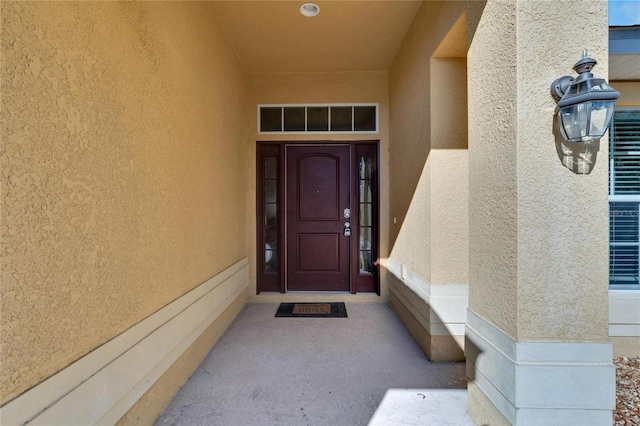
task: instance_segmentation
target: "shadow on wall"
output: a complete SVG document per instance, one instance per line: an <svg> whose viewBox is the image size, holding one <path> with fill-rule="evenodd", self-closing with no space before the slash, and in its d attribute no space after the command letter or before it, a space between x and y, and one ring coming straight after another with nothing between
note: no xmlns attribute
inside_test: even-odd
<svg viewBox="0 0 640 426"><path fill-rule="evenodd" d="M464 327L464 319L460 318L458 323L452 323L438 314L438 307L434 306L425 292L417 289L420 285L412 284L410 279L403 279L393 272L388 270L388 279L390 286L390 304L420 348L431 362L465 362L464 345L464 337L461 333L452 331L451 327ZM444 304L449 304L452 300L446 300Z"/></svg>
<svg viewBox="0 0 640 426"><path fill-rule="evenodd" d="M553 133L555 137L556 150L561 163L575 174L590 174L595 166L597 159L597 154L600 148L600 140L585 142L580 142L570 143L564 140L559 127L556 114L553 121Z"/></svg>

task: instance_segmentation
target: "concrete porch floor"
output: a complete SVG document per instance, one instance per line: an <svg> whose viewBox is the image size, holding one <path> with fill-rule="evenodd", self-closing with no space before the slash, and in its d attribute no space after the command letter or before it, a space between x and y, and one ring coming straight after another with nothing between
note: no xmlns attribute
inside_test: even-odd
<svg viewBox="0 0 640 426"><path fill-rule="evenodd" d="M466 411L466 384L464 363L432 363L426 358L388 304L347 303L348 318L274 318L278 304L248 304L228 329L156 422L156 425L355 425L377 424L473 425Z"/></svg>

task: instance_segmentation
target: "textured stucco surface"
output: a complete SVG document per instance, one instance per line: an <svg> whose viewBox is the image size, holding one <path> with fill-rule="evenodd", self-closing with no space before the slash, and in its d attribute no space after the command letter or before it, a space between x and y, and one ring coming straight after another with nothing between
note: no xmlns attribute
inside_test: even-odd
<svg viewBox="0 0 640 426"><path fill-rule="evenodd" d="M247 144L246 170L248 177L247 205L255 205L256 190L255 159L256 141L301 141L380 140L380 258L386 258L388 254L389 192L389 126L388 77L386 72L373 72L361 73L345 72L339 73L274 74L253 74L248 76L247 126L249 137ZM351 135L330 134L326 135L310 134L293 134L261 135L257 133L257 104L313 104L315 103L379 103L379 134ZM251 301L267 301L272 303L283 300L288 296L264 293L256 297L256 285L255 208L249 212L247 220L250 272L249 297ZM381 295L383 300L387 298L386 274L381 274ZM370 301L371 297L349 296L349 301L364 300Z"/></svg>
<svg viewBox="0 0 640 426"><path fill-rule="evenodd" d="M468 58L469 121L470 266L469 307L515 341L607 342L608 227L606 139L600 148L595 167L590 174L577 174L565 167L558 155L562 138L554 128L556 104L548 93L550 83L559 76L572 73L571 69L585 47L602 63L607 63L607 1L579 2L516 1L499 0L473 4L468 15L472 37ZM469 412L477 423L502 424L506 420L473 382L475 367L469 363ZM595 73L606 77L606 66ZM571 16L571 25L566 25L566 16Z"/></svg>
<svg viewBox="0 0 640 426"><path fill-rule="evenodd" d="M432 229L431 206L431 170L432 162L431 157L426 160L424 168L421 172L410 204L403 220L391 251L390 257L396 261L404 265L428 282L432 281L431 273L432 269L432 252L431 235ZM392 223L391 227L398 226Z"/></svg>
<svg viewBox="0 0 640 426"><path fill-rule="evenodd" d="M391 151L391 217L397 217L397 223L391 223L391 257L428 281L439 284L468 282L468 260L467 160L466 156L467 136L466 62L463 57L466 51L466 23L465 2L425 2L418 13L389 72Z"/></svg>
<svg viewBox="0 0 640 426"><path fill-rule="evenodd" d="M2 7L2 327L2 402L6 402L133 325L246 255L245 219L245 81L232 49L215 23L211 7L205 3L3 2Z"/></svg>
<svg viewBox="0 0 640 426"><path fill-rule="evenodd" d="M518 288L518 313L517 334L518 340L605 341L608 337L608 139L603 137L593 170L587 175L572 173L558 161L555 143L562 138L553 134L555 102L545 92L551 81L563 73L572 74L571 68L586 45L590 54L602 64L608 64L607 1L563 3L562 10L565 16L572 16L571 28L563 24L566 19L550 12L547 1L517 2L517 90L517 138ZM595 67L594 74L607 78L607 65ZM534 70L534 63L545 63L542 69ZM575 41L575 33L590 35ZM557 40L573 40L559 45Z"/></svg>
<svg viewBox="0 0 640 426"><path fill-rule="evenodd" d="M512 337L516 335L517 275L517 234L516 129L517 74L516 59L517 45L516 36L516 10L514 1L491 1L486 3L478 23L470 22L476 29L468 54L468 69L473 71L468 73L469 137L469 258L469 307L483 317L490 318L492 322ZM470 13L469 17L478 15Z"/></svg>
<svg viewBox="0 0 640 426"><path fill-rule="evenodd" d="M601 148L593 171L589 175L575 174L563 166L558 157L556 145L561 142L554 132L554 100L547 94L549 83L562 74L569 74L585 43L590 47L590 54L606 64L607 58L606 2L570 3L562 6L562 16L573 15L571 29L562 24L563 18L551 12L548 1L521 2L493 1L486 4L469 52L469 68L476 71L469 74L470 230L470 308L489 320L516 340L602 341L607 337L607 149ZM577 28L590 29L589 39L558 45L557 40L570 40ZM598 74L606 77L606 66ZM482 66L490 61L491 67Z"/></svg>
<svg viewBox="0 0 640 426"><path fill-rule="evenodd" d="M468 205L468 151L464 149L432 149L429 158L431 165L431 242L432 246L431 255L431 282L437 284L465 284L469 282L468 221L469 216Z"/></svg>

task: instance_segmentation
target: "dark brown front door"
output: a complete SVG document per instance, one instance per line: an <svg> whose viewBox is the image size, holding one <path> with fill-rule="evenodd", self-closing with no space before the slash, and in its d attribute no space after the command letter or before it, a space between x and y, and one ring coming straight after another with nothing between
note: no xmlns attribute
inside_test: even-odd
<svg viewBox="0 0 640 426"><path fill-rule="evenodd" d="M351 237L345 235L345 223L350 223L349 218L345 218L352 209L350 203L351 149L350 145L286 146L286 177L287 291L350 291L350 253Z"/></svg>

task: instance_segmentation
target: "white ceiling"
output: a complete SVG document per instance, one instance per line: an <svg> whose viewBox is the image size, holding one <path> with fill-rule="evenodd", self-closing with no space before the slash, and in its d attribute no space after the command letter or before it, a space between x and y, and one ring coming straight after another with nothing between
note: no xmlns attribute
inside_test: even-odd
<svg viewBox="0 0 640 426"><path fill-rule="evenodd" d="M325 72L360 71L387 71L394 59L407 32L413 21L422 1L314 1L320 8L319 16L309 18L301 15L299 10L304 0L296 1L219 1L213 2L218 22L227 35L247 73Z"/></svg>
<svg viewBox="0 0 640 426"><path fill-rule="evenodd" d="M423 1L395 0L352 1L348 0L314 1L321 8L317 17L306 17L299 13L300 6L307 0L279 0L239 1L212 1L217 20L227 35L247 74L309 72L387 71L392 63ZM626 27L613 27L610 32L609 80L640 80L640 26Z"/></svg>

